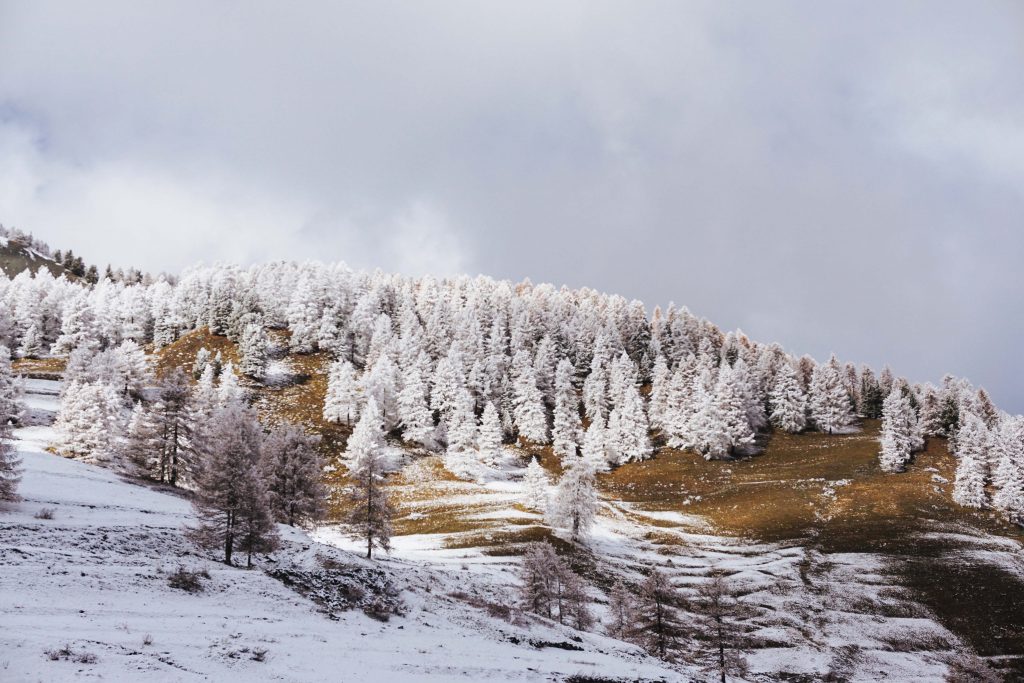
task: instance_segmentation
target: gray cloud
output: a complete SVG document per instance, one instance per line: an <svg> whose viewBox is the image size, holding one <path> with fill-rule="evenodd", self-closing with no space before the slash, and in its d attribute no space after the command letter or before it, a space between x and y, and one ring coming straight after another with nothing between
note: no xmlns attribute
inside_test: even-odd
<svg viewBox="0 0 1024 683"><path fill-rule="evenodd" d="M987 386L1005 408L1024 412L1020 254L1024 253L1024 80L1024 11L1018 3L551 3L384 3L282 5L274 3L74 4L0 3L0 218L101 261L175 270L195 261L314 257L411 272L472 272L594 287L661 304L674 300L720 323L792 350L890 364L913 379L937 379L948 370Z"/></svg>

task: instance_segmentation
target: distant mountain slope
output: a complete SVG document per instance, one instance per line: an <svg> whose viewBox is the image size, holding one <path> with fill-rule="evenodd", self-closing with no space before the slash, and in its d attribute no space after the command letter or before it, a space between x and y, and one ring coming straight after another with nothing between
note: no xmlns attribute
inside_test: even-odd
<svg viewBox="0 0 1024 683"><path fill-rule="evenodd" d="M74 279L76 277L58 263L19 240L0 236L0 268L7 276L12 278L21 272L27 270L37 273L40 268L47 268L56 278L65 273L68 278Z"/></svg>

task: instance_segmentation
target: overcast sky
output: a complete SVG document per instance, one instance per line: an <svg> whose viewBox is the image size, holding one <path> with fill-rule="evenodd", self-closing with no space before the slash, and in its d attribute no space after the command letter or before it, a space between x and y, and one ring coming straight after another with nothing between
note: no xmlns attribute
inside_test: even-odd
<svg viewBox="0 0 1024 683"><path fill-rule="evenodd" d="M1020 2L471 2L258 3L252 2L0 2L0 222L30 231L93 262L174 271L194 262L316 258L409 273L475 273L596 288L661 305L673 300L729 329L740 327L756 340L780 342L793 352L891 365L912 379L938 381L945 371L968 376L1013 412L1024 412L1024 7Z"/></svg>

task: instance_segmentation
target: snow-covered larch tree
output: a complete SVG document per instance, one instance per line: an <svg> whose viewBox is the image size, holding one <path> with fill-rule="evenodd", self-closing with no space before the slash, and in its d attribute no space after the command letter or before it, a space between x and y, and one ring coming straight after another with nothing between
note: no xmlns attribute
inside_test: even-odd
<svg viewBox="0 0 1024 683"><path fill-rule="evenodd" d="M833 355L832 361L815 367L809 390L809 410L812 423L820 431L831 435L848 429L854 422L850 400L838 368L838 363Z"/></svg>
<svg viewBox="0 0 1024 683"><path fill-rule="evenodd" d="M4 424L11 423L17 424L20 420L22 415L22 386L12 371L10 351L6 346L0 345L0 419Z"/></svg>
<svg viewBox="0 0 1024 683"><path fill-rule="evenodd" d="M4 346L0 346L0 501L16 500L16 489L21 477L20 460L14 447L11 424L20 415L20 405L18 401L17 386L11 374L9 350Z"/></svg>
<svg viewBox="0 0 1024 683"><path fill-rule="evenodd" d="M554 390L555 400L553 419L552 441L553 451L561 458L576 454L581 436L582 429L579 410L579 398L572 383L573 371L572 363L566 359L562 359L557 365Z"/></svg>
<svg viewBox="0 0 1024 683"><path fill-rule="evenodd" d="M544 444L548 442L547 418L545 412L542 393L537 387L534 370L527 360L522 364L513 383L514 395L514 414L515 424L522 438L536 444Z"/></svg>
<svg viewBox="0 0 1024 683"><path fill-rule="evenodd" d="M196 483L196 495L193 502L200 524L190 531L192 538L203 547L222 550L225 563L231 565L235 550L248 553L250 567L253 552L270 552L276 546L277 536L272 520L265 480L261 475L259 464L262 431L254 410L236 402L231 402L214 411L208 423L198 430L196 449L202 464Z"/></svg>
<svg viewBox="0 0 1024 683"><path fill-rule="evenodd" d="M426 362L426 355L421 352L422 362L414 362L404 376L402 388L398 395L397 404L397 409L403 436L406 441L426 445L434 428L432 415L427 400L427 387L422 368Z"/></svg>
<svg viewBox="0 0 1024 683"><path fill-rule="evenodd" d="M366 404L346 448L346 455L349 471L354 483L348 497L352 507L347 520L351 527L351 533L354 538L365 541L367 548L367 558L372 559L373 548L377 547L386 551L390 549L392 507L383 484L385 474L382 450L384 439L382 418L374 400L370 399Z"/></svg>
<svg viewBox="0 0 1024 683"><path fill-rule="evenodd" d="M478 436L478 448L482 462L490 466L497 465L501 454L502 432L499 414L493 403L489 401L485 407L483 413Z"/></svg>
<svg viewBox="0 0 1024 683"><path fill-rule="evenodd" d="M342 424L351 425L359 418L360 390L356 375L356 370L348 360L340 359L331 366L329 373L324 405L323 416L326 421Z"/></svg>
<svg viewBox="0 0 1024 683"><path fill-rule="evenodd" d="M268 338L262 324L256 323L248 323L243 330L239 350L241 357L239 368L243 374L257 380L263 379L266 373L267 363Z"/></svg>
<svg viewBox="0 0 1024 683"><path fill-rule="evenodd" d="M299 426L287 424L273 428L263 440L261 447L261 468L268 487L269 504L277 521L292 526L314 524L323 517L327 492L322 480L324 464L318 451L319 437L311 436Z"/></svg>
<svg viewBox="0 0 1024 683"><path fill-rule="evenodd" d="M787 361L782 363L776 372L775 381L770 392L771 416L771 422L776 428L791 433L798 433L806 429L806 398L801 387L797 374L791 363Z"/></svg>
<svg viewBox="0 0 1024 683"><path fill-rule="evenodd" d="M527 507L542 513L546 512L548 504L548 488L549 482L547 474L534 455L526 469L524 480L524 503Z"/></svg>
<svg viewBox="0 0 1024 683"><path fill-rule="evenodd" d="M983 421L972 413L967 413L961 417L961 426L957 435L957 455L959 459L953 491L953 500L966 507L982 508L987 505L988 499L985 487L988 474L987 470L986 451L988 447L989 437L988 431Z"/></svg>
<svg viewBox="0 0 1024 683"><path fill-rule="evenodd" d="M553 522L557 525L570 530L573 539L576 540L588 533L595 520L598 508L595 472L588 460L577 454L566 459L563 474L559 481L551 514Z"/></svg>
<svg viewBox="0 0 1024 683"><path fill-rule="evenodd" d="M896 384L883 403L880 443L881 447L879 458L882 469L888 472L903 472L911 457L913 441L913 431L916 426L916 417L908 400L904 395L902 387Z"/></svg>

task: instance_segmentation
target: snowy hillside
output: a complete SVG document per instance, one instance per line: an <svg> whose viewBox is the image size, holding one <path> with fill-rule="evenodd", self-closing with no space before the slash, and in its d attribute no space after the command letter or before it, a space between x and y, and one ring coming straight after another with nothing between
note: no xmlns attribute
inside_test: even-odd
<svg viewBox="0 0 1024 683"><path fill-rule="evenodd" d="M265 570L284 567L314 572L328 565L345 574L378 569L399 586L408 613L381 623L356 610L330 613L263 571L228 568L201 555L182 537L182 526L195 522L189 502L181 497L124 480L108 470L52 455L43 450L54 435L48 426L17 429L18 448L25 466L20 503L8 504L0 520L0 679L7 681L62 681L78 678L118 680L460 681L561 679L576 673L678 681L681 677L620 642L561 629L534 626L527 629L501 621L446 594L473 590L462 573L430 570L430 564L401 562L367 563L346 552L317 544L298 532L287 533L285 547L262 565ZM180 566L209 573L203 592L193 594L168 586L168 578ZM55 383L35 381L29 385L28 403L37 411L56 411ZM39 519L42 510L52 511L52 519Z"/></svg>

